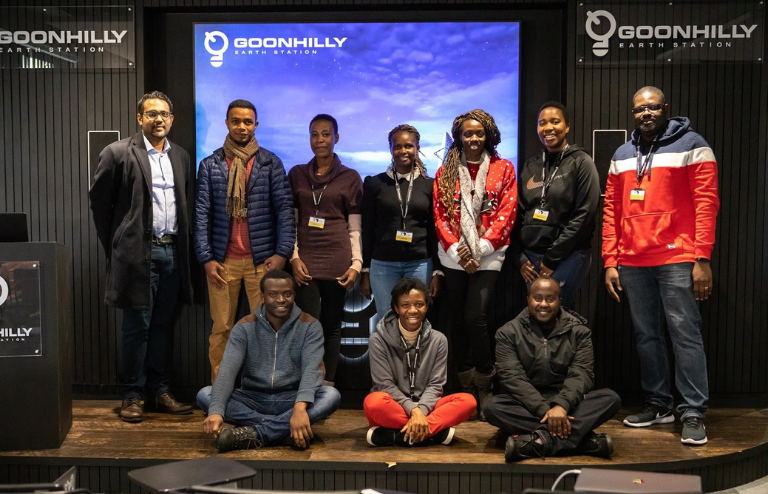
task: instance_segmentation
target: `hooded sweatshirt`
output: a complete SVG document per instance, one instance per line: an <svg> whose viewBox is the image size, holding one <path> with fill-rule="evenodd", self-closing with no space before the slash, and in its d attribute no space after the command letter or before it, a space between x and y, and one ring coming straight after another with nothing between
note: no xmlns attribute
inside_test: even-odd
<svg viewBox="0 0 768 494"><path fill-rule="evenodd" d="M315 394L323 382L320 366L323 356L323 332L320 323L294 305L289 318L278 331L274 331L268 321L264 303L253 314L242 319L232 329L222 360L218 376L213 386L209 414L223 415L228 401L233 391L238 372L243 369L241 385L243 390L270 393L295 390L297 394L296 402L314 403Z"/></svg>
<svg viewBox="0 0 768 494"><path fill-rule="evenodd" d="M446 336L432 329L430 323L425 319L422 327L419 356L415 382L414 395L415 401L411 399L406 353L401 340L397 314L391 309L378 324L376 333L371 336L369 342L369 354L373 385L371 392L387 392L406 412L410 416L412 410L418 405L426 416L431 412L438 400L442 397L444 384L447 378L447 358L448 348ZM416 352L413 345L408 345L412 363Z"/></svg>
<svg viewBox="0 0 768 494"><path fill-rule="evenodd" d="M546 338L526 307L517 317L500 328L496 334L496 367L502 390L524 406L533 416L542 417L555 405L561 405L569 414L594 386L594 362L591 332L586 326L586 320L574 312L569 312L561 308L556 324Z"/></svg>
<svg viewBox="0 0 768 494"><path fill-rule="evenodd" d="M603 243L602 254L606 268L621 265L644 267L693 261L698 258L710 259L715 239L716 216L719 208L717 164L712 150L704 139L691 128L689 120L683 117L673 117L654 144L642 139L639 128L634 131L631 139L617 150L612 160L607 182L603 222ZM638 156L644 163L651 149L650 175L644 173L640 186L645 191L643 200L631 200L631 191L638 188L637 177Z"/></svg>
<svg viewBox="0 0 768 494"><path fill-rule="evenodd" d="M520 171L518 185L518 217L513 235L521 241L510 244L516 253L512 257L519 269L528 259L521 249L527 249L544 256L543 263L550 269L556 269L562 261L575 251L590 249L600 197L599 177L594 163L588 153L573 144L565 151L557 164L557 171L548 190L544 209L549 213L546 220L534 219L535 210L541 208L541 198L543 185L542 170L546 166L541 153L527 160ZM553 172L552 163L547 163L546 176L548 180Z"/></svg>

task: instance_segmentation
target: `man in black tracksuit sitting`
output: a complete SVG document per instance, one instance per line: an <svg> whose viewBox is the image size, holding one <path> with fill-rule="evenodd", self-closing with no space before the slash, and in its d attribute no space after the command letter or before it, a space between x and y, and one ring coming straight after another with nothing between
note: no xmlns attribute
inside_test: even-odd
<svg viewBox="0 0 768 494"><path fill-rule="evenodd" d="M563 310L560 306L560 291L558 283L548 278L540 277L533 282L528 299L528 307L498 330L496 337L496 366L502 392L486 402L484 412L488 422L510 435L505 448L505 459L511 461L534 457L585 454L609 458L613 450L611 439L607 434L594 434L593 429L610 419L619 410L620 397L610 389L592 390L594 383L594 362L591 332L585 325L586 321L576 313Z"/></svg>

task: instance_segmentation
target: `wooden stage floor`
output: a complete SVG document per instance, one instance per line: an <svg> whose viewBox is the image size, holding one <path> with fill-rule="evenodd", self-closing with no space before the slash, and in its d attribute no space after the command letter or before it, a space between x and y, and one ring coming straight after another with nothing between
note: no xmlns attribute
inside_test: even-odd
<svg viewBox="0 0 768 494"><path fill-rule="evenodd" d="M599 429L613 437L615 451L611 461L587 456L533 459L515 464L504 463L502 441L496 428L481 422L469 422L458 426L456 437L451 445L410 448L396 447L372 448L365 441L367 423L361 410L341 410L313 428L319 439L306 451L295 451L286 446L225 453L227 457L241 461L261 473L245 487L257 488L350 489L375 486L422 492L494 492L515 492L522 487L549 487L558 473L579 466L586 466L701 474L707 492L747 483L768 473L768 409L713 409L708 412L706 423L709 442L700 448L680 444L681 425L677 423L636 430L622 425L621 420L635 410L621 409L617 416ZM202 431L203 414L199 409L186 416L147 413L143 423L131 424L120 421L116 414L118 401L82 401L74 401L72 428L61 448L52 450L0 452L0 483L49 480L25 471L33 466L60 469L73 464L80 466L82 479L98 477L98 485L90 485L93 492L120 492L128 490L125 482L110 478L99 470L97 475L85 469L130 469L171 461L216 455L212 437Z"/></svg>

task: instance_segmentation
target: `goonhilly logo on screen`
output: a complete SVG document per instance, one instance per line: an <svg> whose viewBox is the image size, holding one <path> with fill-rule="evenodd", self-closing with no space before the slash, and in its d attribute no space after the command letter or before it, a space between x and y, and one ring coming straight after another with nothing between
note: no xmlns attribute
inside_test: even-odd
<svg viewBox="0 0 768 494"><path fill-rule="evenodd" d="M214 31L210 32L206 32L204 44L206 51L212 55L210 63L214 67L220 67L223 63L223 55L226 51L229 45L228 37L220 31ZM220 38L222 42L221 47L217 49L213 49L212 45L218 45L215 38Z"/></svg>

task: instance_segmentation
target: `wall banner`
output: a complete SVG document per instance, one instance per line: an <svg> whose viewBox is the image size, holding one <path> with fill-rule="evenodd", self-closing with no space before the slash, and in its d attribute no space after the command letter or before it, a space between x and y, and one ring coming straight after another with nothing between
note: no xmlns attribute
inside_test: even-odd
<svg viewBox="0 0 768 494"><path fill-rule="evenodd" d="M577 7L577 64L619 66L653 64L677 64L719 61L730 62L736 61L762 63L764 46L764 2L756 1L750 3L670 1L666 2L634 2L630 3L578 2Z"/></svg>
<svg viewBox="0 0 768 494"><path fill-rule="evenodd" d="M80 6L76 7L50 6L28 7L19 6L15 7L0 7L0 69L56 69L60 68L89 69L135 68L135 27L133 6Z"/></svg>

